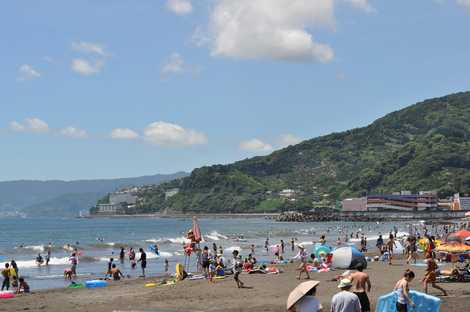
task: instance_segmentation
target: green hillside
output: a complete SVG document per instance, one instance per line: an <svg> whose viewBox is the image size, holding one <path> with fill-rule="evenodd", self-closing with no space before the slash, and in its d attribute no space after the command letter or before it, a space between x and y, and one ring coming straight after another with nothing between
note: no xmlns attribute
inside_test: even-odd
<svg viewBox="0 0 470 312"><path fill-rule="evenodd" d="M332 205L343 197L375 192L435 190L442 196L470 190L470 91L428 100L389 114L365 127L319 137L276 151L270 155L243 160L229 165L218 165L196 169L188 177L168 183L141 194L142 201L140 207L142 211L163 210L193 212L251 212L290 209L308 209L319 203ZM278 196L279 191L286 188L297 190L296 201L287 201ZM164 190L178 186L181 190L177 195L165 200Z"/></svg>

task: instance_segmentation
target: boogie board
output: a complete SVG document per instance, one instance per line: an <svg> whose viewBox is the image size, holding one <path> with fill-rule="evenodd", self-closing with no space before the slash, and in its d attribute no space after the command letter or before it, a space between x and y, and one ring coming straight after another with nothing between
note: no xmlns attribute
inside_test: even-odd
<svg viewBox="0 0 470 312"><path fill-rule="evenodd" d="M410 293L411 298L416 305L415 309L408 305L408 312L439 312L441 301L439 298L432 296L419 292L411 290ZM397 298L395 292L391 292L382 296L378 299L375 312L396 312L396 306Z"/></svg>
<svg viewBox="0 0 470 312"><path fill-rule="evenodd" d="M153 252L157 255L159 256L160 254L159 250L156 250L154 245L150 245L148 246L148 250L149 250Z"/></svg>

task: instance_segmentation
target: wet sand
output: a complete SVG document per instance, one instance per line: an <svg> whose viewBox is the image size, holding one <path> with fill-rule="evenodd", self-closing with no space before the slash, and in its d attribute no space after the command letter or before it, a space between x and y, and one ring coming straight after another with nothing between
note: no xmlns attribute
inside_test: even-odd
<svg viewBox="0 0 470 312"><path fill-rule="evenodd" d="M206 311L286 311L285 305L288 294L299 282L296 278L295 265L291 264L278 267L285 269L284 273L277 275L241 275L241 279L251 288L237 289L231 276L212 284L205 280L193 281L184 281L176 285L147 288L143 284L156 280L151 278L111 282L109 287L98 289L56 289L35 292L29 295L22 295L12 299L0 301L0 311L94 311L98 312L111 311L179 311L183 312ZM391 266L381 262L370 263L367 271L370 275L373 287L369 296L372 304L372 311L375 311L375 304L378 297L390 291L405 269L409 267L417 273L417 278L411 283L411 288L418 291L422 291L421 279L424 273L423 267L405 266L402 261L398 261ZM441 297L443 301L441 308L441 312L470 312L470 283L440 283L449 293L449 297ZM330 280L343 271L338 270L325 273L311 273L312 279L321 281L317 294L327 312L329 310L331 298L338 290L336 282ZM440 291L430 288L430 294L440 296Z"/></svg>

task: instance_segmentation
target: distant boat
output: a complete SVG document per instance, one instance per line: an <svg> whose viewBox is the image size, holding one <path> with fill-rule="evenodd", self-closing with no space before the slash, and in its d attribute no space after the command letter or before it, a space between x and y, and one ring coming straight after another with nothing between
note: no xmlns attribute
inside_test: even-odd
<svg viewBox="0 0 470 312"><path fill-rule="evenodd" d="M83 211L80 211L79 214L80 215L75 218L84 218L89 219L91 218L89 214L87 213L83 213Z"/></svg>

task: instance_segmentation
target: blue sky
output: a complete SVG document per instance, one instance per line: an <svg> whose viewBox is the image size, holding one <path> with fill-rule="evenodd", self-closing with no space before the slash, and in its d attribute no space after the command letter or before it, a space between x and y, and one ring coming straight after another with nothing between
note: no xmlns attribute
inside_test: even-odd
<svg viewBox="0 0 470 312"><path fill-rule="evenodd" d="M388 113L427 98L470 89L470 0L380 0L170 0L32 1L19 0L3 3L0 12L0 143L0 180L25 179L68 179L124 177L189 170L204 165L230 162L252 156L266 154L285 145L332 132L363 126Z"/></svg>

